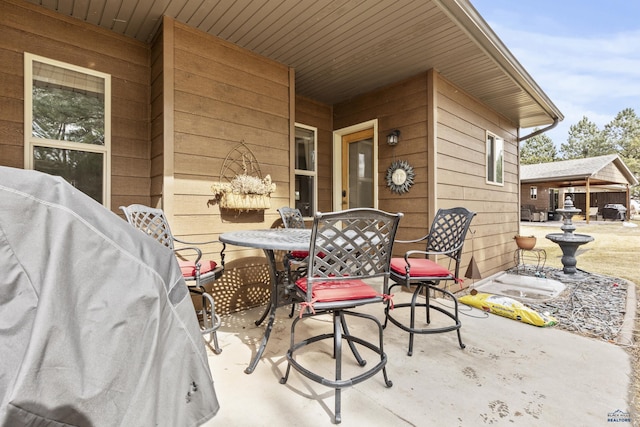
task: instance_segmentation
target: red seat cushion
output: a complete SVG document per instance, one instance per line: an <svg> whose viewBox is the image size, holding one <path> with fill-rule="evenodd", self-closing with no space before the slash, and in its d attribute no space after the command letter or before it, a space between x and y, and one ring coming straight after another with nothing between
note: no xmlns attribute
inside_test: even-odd
<svg viewBox="0 0 640 427"><path fill-rule="evenodd" d="M291 251L291 256L296 259L304 259L308 257L309 253L308 251ZM326 256L323 252L319 252L318 255L320 258L324 258Z"/></svg>
<svg viewBox="0 0 640 427"><path fill-rule="evenodd" d="M308 251L291 251L291 256L296 259L304 259L308 257L309 253Z"/></svg>
<svg viewBox="0 0 640 427"><path fill-rule="evenodd" d="M196 272L195 265L194 261L188 261L178 260L179 265L183 276L187 278L194 277ZM208 260L206 261L201 261L200 274L204 274L214 270L218 264L212 260Z"/></svg>
<svg viewBox="0 0 640 427"><path fill-rule="evenodd" d="M418 258L412 258L410 261L410 277L442 277L453 276L449 270L433 261L428 259ZM392 258L390 265L391 270L396 274L404 276L406 275L406 262L404 258Z"/></svg>
<svg viewBox="0 0 640 427"><path fill-rule="evenodd" d="M357 279L346 279L338 281L313 282L313 293L312 298L317 302L327 302L373 298L379 295L376 290L361 280ZM295 283L303 292L307 292L307 282L306 278L301 278Z"/></svg>

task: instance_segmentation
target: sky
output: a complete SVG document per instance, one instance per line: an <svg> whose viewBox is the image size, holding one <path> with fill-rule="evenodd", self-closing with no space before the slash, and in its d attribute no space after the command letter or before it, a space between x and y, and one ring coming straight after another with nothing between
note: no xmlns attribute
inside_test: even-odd
<svg viewBox="0 0 640 427"><path fill-rule="evenodd" d="M585 116L602 130L624 108L632 108L640 117L640 0L470 0L472 4L510 51L565 117L553 130L546 132L559 150L560 143L566 143L570 126L576 124ZM521 130L522 137L534 129Z"/></svg>

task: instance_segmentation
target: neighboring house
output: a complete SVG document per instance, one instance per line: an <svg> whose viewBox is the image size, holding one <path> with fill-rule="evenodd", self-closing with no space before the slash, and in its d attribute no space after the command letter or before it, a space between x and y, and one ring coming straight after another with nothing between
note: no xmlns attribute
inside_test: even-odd
<svg viewBox="0 0 640 427"><path fill-rule="evenodd" d="M522 165L520 172L522 213L528 210L534 210L543 214L555 213L556 209L563 207L563 200L568 194L572 197L575 208L580 209L587 220L596 219L601 216L605 205L612 203L618 203L630 208L630 187L639 184L637 179L623 161L617 154L529 165ZM586 215L589 211L593 215Z"/></svg>
<svg viewBox="0 0 640 427"><path fill-rule="evenodd" d="M116 213L119 206L138 202L164 208L175 234L193 239L211 237L232 229L271 227L278 221L277 207L295 204L309 214L361 205L405 213L397 238L406 239L425 234L437 209L461 205L479 213L472 224L476 262L484 276L509 268L513 261L513 237L519 230L519 153L520 129L553 125L564 117L467 0L408 0L378 3L319 0L296 2L228 2L88 0L84 2L58 2L54 12L46 1L0 0L0 164L20 168L40 168L57 174L80 152L72 181ZM227 158L242 140L276 186L269 209L240 213L223 211L212 199L211 185L220 180ZM85 125L68 126L64 130L75 138L93 138L93 142L45 140L44 116L32 106L35 95L60 88L74 91L104 110L101 133L82 132ZM413 172L413 185L388 183L387 173L392 165ZM229 261L261 253L229 247ZM387 145L387 134L400 130L398 145ZM466 246L465 258L470 260L471 245Z"/></svg>

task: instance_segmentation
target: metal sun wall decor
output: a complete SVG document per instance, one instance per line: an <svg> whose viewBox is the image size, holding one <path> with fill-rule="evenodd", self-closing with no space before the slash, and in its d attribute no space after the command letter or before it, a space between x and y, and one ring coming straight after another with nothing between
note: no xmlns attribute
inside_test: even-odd
<svg viewBox="0 0 640 427"><path fill-rule="evenodd" d="M391 191L398 194L402 194L408 192L410 187L414 184L415 173L412 166L410 166L408 162L403 160L394 160L387 170L386 177L387 184Z"/></svg>

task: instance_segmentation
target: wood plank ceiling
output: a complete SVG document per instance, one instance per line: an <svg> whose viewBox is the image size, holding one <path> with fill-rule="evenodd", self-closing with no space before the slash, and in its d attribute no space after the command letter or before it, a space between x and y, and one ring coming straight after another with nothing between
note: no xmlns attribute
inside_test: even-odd
<svg viewBox="0 0 640 427"><path fill-rule="evenodd" d="M556 118L562 120L561 113L510 53L467 0L25 0L32 3L145 42L150 42L160 25L162 16L167 16L294 68L296 73L296 93L329 104L334 104L433 68L448 79L524 128L549 124Z"/></svg>

